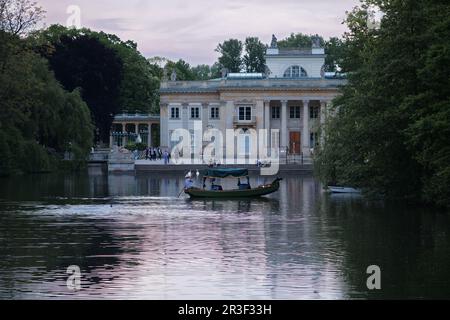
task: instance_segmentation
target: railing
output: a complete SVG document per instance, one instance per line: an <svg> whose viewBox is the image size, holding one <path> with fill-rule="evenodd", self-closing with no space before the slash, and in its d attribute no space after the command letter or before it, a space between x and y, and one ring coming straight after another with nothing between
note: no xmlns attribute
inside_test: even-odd
<svg viewBox="0 0 450 320"><path fill-rule="evenodd" d="M256 122L256 116L251 116L250 119L245 118L243 119L242 119L238 116L234 116L233 118L233 122L236 124L255 124Z"/></svg>

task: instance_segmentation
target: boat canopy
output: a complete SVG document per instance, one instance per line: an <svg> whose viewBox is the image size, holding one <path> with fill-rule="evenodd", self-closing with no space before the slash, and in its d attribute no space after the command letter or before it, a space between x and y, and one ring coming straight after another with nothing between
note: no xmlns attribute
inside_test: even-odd
<svg viewBox="0 0 450 320"><path fill-rule="evenodd" d="M248 176L248 169L232 168L228 168L226 169L210 169L206 170L205 177L224 178L231 176L234 177L241 177Z"/></svg>

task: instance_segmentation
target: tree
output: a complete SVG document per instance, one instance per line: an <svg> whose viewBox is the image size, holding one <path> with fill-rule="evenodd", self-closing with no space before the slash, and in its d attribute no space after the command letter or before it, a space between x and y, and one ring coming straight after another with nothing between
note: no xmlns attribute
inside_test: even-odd
<svg viewBox="0 0 450 320"><path fill-rule="evenodd" d="M420 200L450 207L450 101L448 93L450 68L448 35L450 31L450 20L448 14L450 6L447 2L426 0L419 2L411 0L377 1L365 0L362 5L348 14L347 21L349 31L344 38L343 64L349 72L349 84L343 88L342 93L334 102L337 114L327 123L324 136L324 144L316 153L316 166L323 181L353 185L362 188L369 194L383 195L389 198ZM380 29L369 28L367 24L368 7L375 4L379 5L384 14Z"/></svg>
<svg viewBox="0 0 450 320"><path fill-rule="evenodd" d="M176 62L175 62L168 60L164 68L169 76L170 76L174 69L177 75L177 80L180 81L190 81L195 80L195 78L194 74L191 69L191 66L185 61L181 59Z"/></svg>
<svg viewBox="0 0 450 320"><path fill-rule="evenodd" d="M50 56L54 50L54 44L59 43L62 36L77 37L84 35L88 35L92 37L97 38L106 46L116 51L122 62L123 66L123 77L120 83L119 98L120 112L139 113L148 113L152 110L157 109L159 104L159 88L162 71L160 76L160 68L156 67L139 52L136 43L132 41L123 41L115 35L92 31L88 29L77 29L69 28L59 25L53 25L48 28L33 34L33 38L36 50L44 56Z"/></svg>
<svg viewBox="0 0 450 320"><path fill-rule="evenodd" d="M211 79L212 74L211 72L211 68L210 66L205 64L200 64L202 65L197 65L196 67L192 67L191 70L196 81L197 80L206 80Z"/></svg>
<svg viewBox="0 0 450 320"><path fill-rule="evenodd" d="M121 112L138 113L149 113L153 108L159 104L159 92L160 80L153 67L147 59L138 51L136 42L131 41L123 41L115 35L108 34L101 32L97 33L90 30L90 35L97 36L106 45L112 49L116 50L123 63L123 78L120 85L119 102L121 108Z"/></svg>
<svg viewBox="0 0 450 320"><path fill-rule="evenodd" d="M28 0L0 0L0 30L16 35L24 35L34 27L39 21L43 19L45 12L36 2Z"/></svg>
<svg viewBox="0 0 450 320"><path fill-rule="evenodd" d="M290 33L292 34L288 37L282 40L278 41L278 47L281 48L311 48L313 41L311 41L315 38L319 38L320 42L322 46L325 44L324 38L320 36L316 34L317 35L308 35L301 33L296 33L298 34Z"/></svg>
<svg viewBox="0 0 450 320"><path fill-rule="evenodd" d="M72 151L78 160L84 160L92 144L92 135L93 129L89 109L82 99L78 91L69 93L63 90L60 84L49 69L47 61L31 50L27 39L22 39L10 33L0 31L0 111L0 156L2 160L0 164L0 175L7 175L17 172L36 172L53 170L56 166L57 157L66 151Z"/></svg>
<svg viewBox="0 0 450 320"><path fill-rule="evenodd" d="M242 54L243 46L242 42L236 39L230 39L225 41L216 48L216 52L220 53L221 55L218 60L218 61L222 68L226 68L229 72L233 72L235 73L240 72L243 64L241 56Z"/></svg>
<svg viewBox="0 0 450 320"><path fill-rule="evenodd" d="M291 33L291 35L283 40L278 41L278 46L281 48L308 48L312 47L313 41L314 39L318 39L321 46L324 47L326 56L325 61L324 67L325 71L334 72L340 70L344 72L346 65L343 60L342 60L344 56L343 52L345 48L345 42L340 39L332 36L329 40L325 41L323 37L317 34L313 35L308 35L301 33L296 33L298 34Z"/></svg>
<svg viewBox="0 0 450 320"><path fill-rule="evenodd" d="M325 51L326 55L325 62L325 71L332 72L340 71L345 72L345 65L343 61L343 55L344 57L343 50L345 49L345 45L344 41L336 37L331 37L329 40L325 41Z"/></svg>
<svg viewBox="0 0 450 320"><path fill-rule="evenodd" d="M109 142L110 129L114 115L120 111L120 99L121 85L123 78L123 62L116 50L113 49L104 44L99 38L91 35L75 34L62 34L53 44L54 51L47 56L51 67L54 72L56 77L62 84L66 90L71 91L80 88L83 99L90 108L98 134L96 139L105 143Z"/></svg>
<svg viewBox="0 0 450 320"><path fill-rule="evenodd" d="M246 71L251 73L254 72L258 72L262 73L265 72L266 62L265 58L267 46L260 41L258 37L247 37L245 41L245 49L246 53L243 58L243 61L246 68Z"/></svg>
<svg viewBox="0 0 450 320"><path fill-rule="evenodd" d="M221 66L219 62L215 62L210 68L211 74L211 79L221 78Z"/></svg>

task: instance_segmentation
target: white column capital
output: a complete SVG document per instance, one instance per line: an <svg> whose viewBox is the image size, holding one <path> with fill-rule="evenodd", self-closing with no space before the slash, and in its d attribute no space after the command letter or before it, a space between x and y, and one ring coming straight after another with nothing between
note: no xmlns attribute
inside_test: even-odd
<svg viewBox="0 0 450 320"><path fill-rule="evenodd" d="M280 100L280 101L282 105L283 106L287 106L288 100Z"/></svg>

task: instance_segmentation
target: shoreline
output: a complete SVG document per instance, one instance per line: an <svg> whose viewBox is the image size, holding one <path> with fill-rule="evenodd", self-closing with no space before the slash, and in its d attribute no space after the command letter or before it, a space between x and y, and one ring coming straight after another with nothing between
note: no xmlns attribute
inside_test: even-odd
<svg viewBox="0 0 450 320"><path fill-rule="evenodd" d="M158 172L162 173L171 172L182 172L200 170L205 170L209 168L207 165L174 165L142 164L135 164L135 173ZM313 165L284 164L282 165L280 164L279 168L278 173L313 173ZM217 168L241 168L248 169L250 173L255 173L260 172L262 168L260 168L255 165L224 165ZM119 172L121 171L114 171L111 173Z"/></svg>

